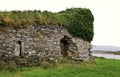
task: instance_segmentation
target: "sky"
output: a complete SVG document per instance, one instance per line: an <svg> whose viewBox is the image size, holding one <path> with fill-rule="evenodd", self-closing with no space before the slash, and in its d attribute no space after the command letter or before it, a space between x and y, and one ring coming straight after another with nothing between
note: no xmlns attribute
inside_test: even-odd
<svg viewBox="0 0 120 77"><path fill-rule="evenodd" d="M33 10L35 9L44 11L43 10L53 11L51 12L56 12L67 9L68 8L74 7L74 8L76 7L87 8L91 10L94 16L94 34L95 32L94 37L92 43L94 45L110 45L119 46L120 48L120 0L0 0L0 11L4 11L17 10Z"/></svg>

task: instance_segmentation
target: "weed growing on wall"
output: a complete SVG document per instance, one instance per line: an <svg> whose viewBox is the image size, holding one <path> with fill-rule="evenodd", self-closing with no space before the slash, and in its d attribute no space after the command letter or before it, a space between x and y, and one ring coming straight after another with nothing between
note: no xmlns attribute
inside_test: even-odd
<svg viewBox="0 0 120 77"><path fill-rule="evenodd" d="M25 11L11 11L7 12L9 11L0 12L0 26L2 27L6 27L7 25L7 27L11 26L17 28L24 28L30 25L49 25L62 26L68 29L68 32L75 37L81 38L85 40L90 42L91 41L92 41L94 33L93 30L93 23L94 19L92 14L90 10L89 9L79 8L74 8L70 9L65 10L67 11L62 11L57 13L53 13L48 11L44 11L42 12L39 10L29 11L31 10Z"/></svg>

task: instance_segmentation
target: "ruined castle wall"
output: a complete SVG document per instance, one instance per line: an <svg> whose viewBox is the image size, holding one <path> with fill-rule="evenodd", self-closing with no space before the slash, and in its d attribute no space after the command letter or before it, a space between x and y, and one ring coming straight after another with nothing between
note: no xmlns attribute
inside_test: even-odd
<svg viewBox="0 0 120 77"><path fill-rule="evenodd" d="M89 61L90 59L91 58L89 49L91 45L90 43L81 39L73 37L69 34L65 28L58 26L53 26L51 25L47 26L43 25L39 25L37 26L30 26L26 28L22 29L15 29L12 27L6 28L5 27L6 31L0 31L0 59L2 59L6 57L15 56L26 56L35 55L40 56L40 58L52 60L57 60L62 58L63 54L61 54L61 44L60 40L64 38L66 36L70 38L71 43L69 44L67 52L68 52L68 57L71 53L73 59L80 60Z"/></svg>

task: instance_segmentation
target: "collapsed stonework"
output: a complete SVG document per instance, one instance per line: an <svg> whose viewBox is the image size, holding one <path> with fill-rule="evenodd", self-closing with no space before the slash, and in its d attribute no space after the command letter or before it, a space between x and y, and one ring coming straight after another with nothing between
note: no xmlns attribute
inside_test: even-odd
<svg viewBox="0 0 120 77"><path fill-rule="evenodd" d="M12 27L6 28L7 32L0 31L0 59L6 61L14 60L16 56L17 57L27 57L32 56L32 61L33 60L35 59L38 61L48 60L59 61L65 56L66 57L68 57L73 60L84 61L90 61L92 57L90 53L90 50L91 46L90 42L84 40L76 37L74 37L66 31L68 30L61 26L47 25L49 26L43 25L38 25L36 26L30 26L26 28L17 30ZM26 63L27 59L26 61L23 61ZM36 57L37 57L37 59L35 58Z"/></svg>

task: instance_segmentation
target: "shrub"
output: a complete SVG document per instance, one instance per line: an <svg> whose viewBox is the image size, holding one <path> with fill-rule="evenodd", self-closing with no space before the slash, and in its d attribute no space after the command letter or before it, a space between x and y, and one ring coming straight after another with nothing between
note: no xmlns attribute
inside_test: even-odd
<svg viewBox="0 0 120 77"><path fill-rule="evenodd" d="M17 66L15 62L13 61L11 61L7 64L6 65L5 69L11 72L13 72L17 71Z"/></svg>
<svg viewBox="0 0 120 77"><path fill-rule="evenodd" d="M0 71L6 70L7 71L13 72L17 71L17 66L15 62L13 61L11 61L7 63L1 60L0 61Z"/></svg>
<svg viewBox="0 0 120 77"><path fill-rule="evenodd" d="M46 69L50 69L55 68L57 64L52 62L51 64L51 62L43 61L40 65L41 68Z"/></svg>
<svg viewBox="0 0 120 77"><path fill-rule="evenodd" d="M0 60L0 70L1 70L5 69L6 63L4 61Z"/></svg>
<svg viewBox="0 0 120 77"><path fill-rule="evenodd" d="M70 16L71 15L73 16L69 17L69 23L70 27L69 25L68 28L69 34L70 32L73 36L78 37L90 42L91 41L92 41L94 33L93 30L93 21L94 19L90 10L86 9L74 9L75 11L74 12L70 12Z"/></svg>

